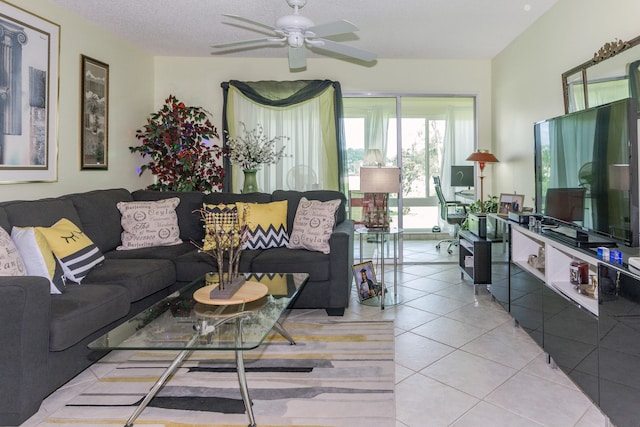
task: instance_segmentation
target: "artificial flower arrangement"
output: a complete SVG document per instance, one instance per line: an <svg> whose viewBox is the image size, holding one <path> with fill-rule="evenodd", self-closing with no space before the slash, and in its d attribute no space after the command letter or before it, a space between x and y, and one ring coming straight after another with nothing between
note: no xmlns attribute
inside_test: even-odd
<svg viewBox="0 0 640 427"><path fill-rule="evenodd" d="M228 136L227 141L227 157L232 164L240 166L245 171L254 171L259 169L264 164L275 164L282 158L286 156L284 152L285 146L276 149L276 144L280 141L288 141L290 138L283 136L277 136L270 139L265 135L263 127L259 124L253 130L248 130L243 122L240 122L243 132L243 136L232 137Z"/></svg>
<svg viewBox="0 0 640 427"><path fill-rule="evenodd" d="M236 289L243 283L236 283L239 276L239 263L241 253L249 237L246 216L246 205L241 212L236 207L216 206L214 207L206 207L193 211L199 213L205 229L205 235L202 244L192 242L200 251L212 257L216 261L218 274L216 278L219 285L217 291L234 291L228 287Z"/></svg>
<svg viewBox="0 0 640 427"><path fill-rule="evenodd" d="M209 119L210 115L207 111L200 107L187 106L173 95L169 95L161 109L149 117L144 128L136 131L136 138L142 142L141 146L129 147L132 153L139 152L144 159L149 158L148 163L141 165L139 169L139 176L147 169L158 179L147 188L154 190L167 191L202 191L207 193L222 189L224 173L221 160L224 151L212 142L213 138L219 138L218 131Z"/></svg>

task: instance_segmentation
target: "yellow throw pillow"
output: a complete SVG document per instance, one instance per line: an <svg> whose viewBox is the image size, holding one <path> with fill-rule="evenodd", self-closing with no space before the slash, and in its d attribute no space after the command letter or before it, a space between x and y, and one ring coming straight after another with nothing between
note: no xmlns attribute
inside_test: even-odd
<svg viewBox="0 0 640 427"><path fill-rule="evenodd" d="M76 225L68 219L63 218L50 227L36 227L36 229L43 234L52 251L59 260L63 270L65 277L79 284L92 268L104 262L104 256L90 238Z"/></svg>
<svg viewBox="0 0 640 427"><path fill-rule="evenodd" d="M217 205L204 203L203 208L204 213L203 215L205 226L205 235L202 249L206 251L217 249L216 239L213 234L221 229L228 234L236 224L237 226L237 209L235 204L219 204ZM234 240L236 245L240 236L239 234Z"/></svg>
<svg viewBox="0 0 640 427"><path fill-rule="evenodd" d="M264 249L280 247L286 247L289 241L287 230L287 214L288 202L285 200L276 202L264 203L235 203L239 212L246 208L246 220L248 228L248 239L245 245L244 249Z"/></svg>

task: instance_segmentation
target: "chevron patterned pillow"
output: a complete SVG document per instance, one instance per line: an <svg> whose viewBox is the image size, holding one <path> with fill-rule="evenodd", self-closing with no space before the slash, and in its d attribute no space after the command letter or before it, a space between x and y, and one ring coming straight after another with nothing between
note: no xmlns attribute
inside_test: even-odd
<svg viewBox="0 0 640 427"><path fill-rule="evenodd" d="M289 241L287 230L287 212L288 202L286 200L277 202L263 203L247 203L237 202L236 205L239 212L246 208L246 221L248 228L248 239L243 249L264 249L282 247L286 247Z"/></svg>

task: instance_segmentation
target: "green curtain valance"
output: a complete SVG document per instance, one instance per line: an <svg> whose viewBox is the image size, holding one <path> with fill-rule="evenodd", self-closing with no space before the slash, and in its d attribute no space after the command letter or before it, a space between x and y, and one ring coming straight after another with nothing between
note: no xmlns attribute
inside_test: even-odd
<svg viewBox="0 0 640 427"><path fill-rule="evenodd" d="M339 83L325 80L273 81L242 82L235 80L222 83L223 90L227 91L230 85L234 86L237 89L245 96L255 102L263 105L275 107L284 107L294 105L308 100L320 94L330 86L339 87Z"/></svg>
<svg viewBox="0 0 640 427"><path fill-rule="evenodd" d="M229 100L229 89L232 87L254 103L267 107L288 107L308 101L322 95L329 87L333 87L333 107L335 138L330 158L334 158L331 169L337 170L338 180L338 186L341 191L345 191L346 179L346 160L344 154L346 148L343 127L343 109L341 88L339 82L327 80L268 81L245 82L234 80L222 83L224 107L223 112L223 129L227 133L230 129L227 107ZM230 173L224 178L224 191L231 191ZM230 172L230 163L225 159L225 169Z"/></svg>

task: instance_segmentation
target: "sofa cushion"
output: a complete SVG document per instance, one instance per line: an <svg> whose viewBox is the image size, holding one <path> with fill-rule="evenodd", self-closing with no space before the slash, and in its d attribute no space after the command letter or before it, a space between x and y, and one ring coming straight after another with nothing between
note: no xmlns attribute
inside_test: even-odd
<svg viewBox="0 0 640 427"><path fill-rule="evenodd" d="M206 273L218 271L217 264L214 258L204 253L196 251L192 251L179 257L174 260L176 269L176 277L178 282L190 282L200 277ZM253 259L257 257L263 251L259 250L242 251L240 257L239 272L252 272L251 266Z"/></svg>
<svg viewBox="0 0 640 427"><path fill-rule="evenodd" d="M5 202L2 205L12 226L21 227L50 226L62 218L66 218L77 224L81 224L80 218L71 200L63 198L51 198L31 201L17 201Z"/></svg>
<svg viewBox="0 0 640 427"><path fill-rule="evenodd" d="M294 249L305 249L315 251L319 251L326 254L330 252L329 240L335 224L335 213L340 204L340 200L335 200L323 202L316 200L307 200L306 197L302 197L299 203L297 211L294 219L294 223L288 247Z"/></svg>
<svg viewBox="0 0 640 427"><path fill-rule="evenodd" d="M44 235L34 227L14 227L11 234L11 237L17 248L25 264L28 275L47 278L50 282L50 294L58 294L64 292L66 283L63 278L64 274L60 265L55 258Z"/></svg>
<svg viewBox="0 0 640 427"><path fill-rule="evenodd" d="M116 205L122 215L121 222L123 230L122 235L122 245L118 246L116 250L125 250L149 247L177 245L183 243L180 237L177 214L175 210L180 202L180 198L172 198L156 201L146 201L120 202Z"/></svg>
<svg viewBox="0 0 640 427"><path fill-rule="evenodd" d="M103 265L99 268L92 270L87 276L83 285L90 286L103 284L116 285L126 288L128 294L128 301L135 302L164 289L175 283L176 279L175 268L173 262L169 260L153 259L106 259Z"/></svg>
<svg viewBox="0 0 640 427"><path fill-rule="evenodd" d="M137 190L132 193L133 199L137 201L154 201L178 197L181 201L176 208L181 239L187 241L201 242L203 238L203 225L200 220L200 216L195 211L202 207L204 195L202 192L191 191L185 192L169 191Z"/></svg>
<svg viewBox="0 0 640 427"><path fill-rule="evenodd" d="M51 296L51 314L49 348L52 351L61 351L67 349L101 328L127 315L130 305L126 289L118 286L99 286L70 284L66 293Z"/></svg>
<svg viewBox="0 0 640 427"><path fill-rule="evenodd" d="M287 200L289 201L288 205L287 226L290 233L293 228L293 223L299 202L302 197L304 197L309 200L329 201L330 200L340 200L340 205L336 212L336 224L342 223L346 218L346 199L345 195L338 191L328 190L318 190L301 192L290 190L277 190L272 193L272 198L274 201L283 200Z"/></svg>
<svg viewBox="0 0 640 427"><path fill-rule="evenodd" d="M186 253L192 252L196 252L197 248L192 244L188 242L184 242L179 245L168 246L148 247L123 251L113 250L104 254L106 259L157 259L172 260Z"/></svg>
<svg viewBox="0 0 640 427"><path fill-rule="evenodd" d="M248 231L248 236L244 248L249 250L258 249L265 249L281 247L285 247L289 241L289 237L287 231L287 211L288 201L284 200L282 201L266 203L244 203L240 202L236 203L238 213L244 210Z"/></svg>
<svg viewBox="0 0 640 427"><path fill-rule="evenodd" d="M26 267L19 252L9 234L4 228L0 227L0 276L26 276Z"/></svg>
<svg viewBox="0 0 640 427"><path fill-rule="evenodd" d="M6 212L4 208L0 207L0 225L3 229L9 233L11 232L12 227Z"/></svg>
<svg viewBox="0 0 640 427"><path fill-rule="evenodd" d="M123 189L110 189L106 190L96 190L83 193L73 194L65 197L72 201L78 213L81 222L78 224L81 228L103 253L114 249L120 244L122 231L121 220L121 215L116 206L118 202L127 202L133 200L131 193L127 190Z"/></svg>
<svg viewBox="0 0 640 427"><path fill-rule="evenodd" d="M240 194L224 192L214 192L209 194L204 195L203 203L218 205L216 204L232 204L237 202L250 203L267 203L273 200L271 194L265 193L254 193Z"/></svg>
<svg viewBox="0 0 640 427"><path fill-rule="evenodd" d="M45 237L52 251L57 258L61 265L66 278L79 284L92 268L100 264L104 261L104 257L102 253L89 237L78 226L67 219L63 218L50 227L36 227Z"/></svg>
<svg viewBox="0 0 640 427"><path fill-rule="evenodd" d="M330 279L330 256L322 253L299 249L279 248L275 248L263 251L253 259L251 267L253 272L272 273L309 273L309 281L322 281Z"/></svg>

